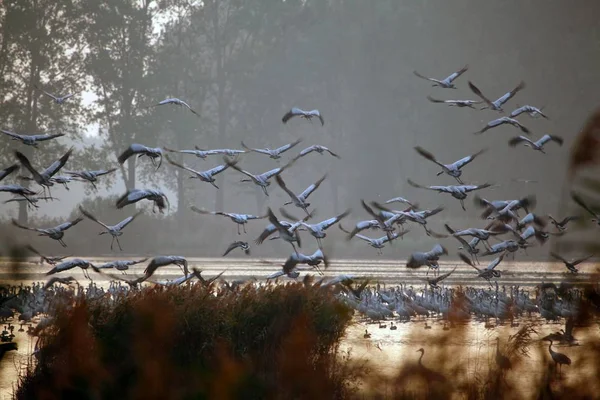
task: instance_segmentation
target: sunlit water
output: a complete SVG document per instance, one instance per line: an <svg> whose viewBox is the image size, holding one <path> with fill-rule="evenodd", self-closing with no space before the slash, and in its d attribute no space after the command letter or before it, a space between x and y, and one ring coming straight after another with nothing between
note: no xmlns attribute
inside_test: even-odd
<svg viewBox="0 0 600 400"><path fill-rule="evenodd" d="M427 351L422 361L424 365L441 373L445 372L436 361L438 355L450 355L451 362L443 366L449 370L459 365L467 377L485 377L489 368L495 366L495 338L499 336L503 344L510 335L516 333L519 327L511 327L510 321L497 327L492 319L487 325L484 321L472 320L461 329L453 328L435 319L413 319L407 323L397 323L397 330L390 330L390 320L383 329L377 324L369 324L357 317L355 324L349 328L341 350L351 349L353 360L367 360L372 370L390 376L398 372L399 365L409 362L416 362L420 354L415 351L422 347ZM331 276L342 274L371 277L382 284L391 285L402 283L420 286L427 269L408 271L403 260L338 260L331 263L324 275ZM533 286L543 282L576 281L586 281L595 269L593 265L584 265L578 275L566 274L563 264L543 262L512 262L508 260L497 267L502 273L499 285ZM190 268L195 267L202 270L202 275L208 278L224 271L223 276L227 281L252 277L263 279L278 269L277 265L263 263L262 260L246 258L188 258ZM523 390L524 399L533 396L533 386L526 383L540 380L550 359L546 342L535 342L531 349L530 358L526 358L507 375L507 382ZM24 367L36 339L28 336L26 332L17 332L18 324L15 330L19 351L7 353L0 366L0 399L10 398L20 369ZM598 325L575 331L575 336L579 341L579 346L555 346L554 350L567 354L573 361L573 365L564 368L564 379L582 379L585 375L585 344L600 339ZM46 280L45 273L52 267L28 263L21 263L16 270L4 263L0 270L0 283L29 283ZM441 262L440 272L444 273L457 266L456 271L443 283L451 285L487 286L486 282L477 278L475 269L460 262ZM534 322L540 338L564 327L564 322L550 323L538 318L517 323ZM178 267L164 267L157 270L153 279L159 281L177 278L183 274ZM131 267L126 276L133 278L142 275L146 263ZM85 285L87 281L79 269L61 273L61 276L73 276ZM90 271L91 277L97 285L106 286L108 278ZM442 346L436 341L442 332L451 338ZM88 259L98 265L111 260L105 257ZM590 385L598 385L596 377L590 376L588 381ZM369 339L363 338L366 328L371 335ZM433 328L425 330L425 320ZM284 260L266 259L276 263ZM487 261L481 260L484 268Z"/></svg>

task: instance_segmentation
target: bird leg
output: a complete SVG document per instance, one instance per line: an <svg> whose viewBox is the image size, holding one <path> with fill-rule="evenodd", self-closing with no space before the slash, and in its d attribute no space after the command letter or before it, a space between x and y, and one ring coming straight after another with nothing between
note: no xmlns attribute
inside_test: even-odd
<svg viewBox="0 0 600 400"><path fill-rule="evenodd" d="M115 239L114 235L111 240L110 250L112 251L113 250L113 246Z"/></svg>
<svg viewBox="0 0 600 400"><path fill-rule="evenodd" d="M465 211L466 211L465 205L464 204L464 200L461 199L460 201L462 209Z"/></svg>
<svg viewBox="0 0 600 400"><path fill-rule="evenodd" d="M123 250L120 244L118 237L115 237L115 239L119 248L120 251L124 251Z"/></svg>
<svg viewBox="0 0 600 400"><path fill-rule="evenodd" d="M240 225L239 224L235 224L237 225L237 234L240 235L241 234L240 231Z"/></svg>
<svg viewBox="0 0 600 400"><path fill-rule="evenodd" d="M262 189L265 195L269 196L268 192L267 191L266 186L261 186Z"/></svg>
<svg viewBox="0 0 600 400"><path fill-rule="evenodd" d="M66 243L61 239L58 239L58 241L63 247L67 247Z"/></svg>
<svg viewBox="0 0 600 400"><path fill-rule="evenodd" d="M243 232L246 234L247 233L246 229L245 224L242 225L243 229Z"/></svg>

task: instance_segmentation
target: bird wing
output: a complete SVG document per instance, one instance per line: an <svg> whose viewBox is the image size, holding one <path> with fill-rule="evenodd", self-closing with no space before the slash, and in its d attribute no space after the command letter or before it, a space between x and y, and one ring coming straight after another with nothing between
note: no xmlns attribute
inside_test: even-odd
<svg viewBox="0 0 600 400"><path fill-rule="evenodd" d="M431 280L436 283L436 284L440 282L448 277L455 271L456 267L454 269L446 273L439 276L434 279Z"/></svg>
<svg viewBox="0 0 600 400"><path fill-rule="evenodd" d="M84 218L80 217L76 219L75 220L66 222L55 227L54 229L60 231L64 231L77 224L83 220L83 219Z"/></svg>
<svg viewBox="0 0 600 400"><path fill-rule="evenodd" d="M199 172L189 167L187 167L174 161L167 156L169 155L165 155L165 157L170 164L179 168L183 169L196 175L201 175Z"/></svg>
<svg viewBox="0 0 600 400"><path fill-rule="evenodd" d="M34 85L34 87L42 92L47 96L53 99L53 100L57 100L58 98L54 95L40 88L36 85Z"/></svg>
<svg viewBox="0 0 600 400"><path fill-rule="evenodd" d="M509 119L511 124L515 125L520 128L521 131L527 134L529 134L531 133L529 129L523 125L518 121L514 119Z"/></svg>
<svg viewBox="0 0 600 400"><path fill-rule="evenodd" d="M79 209L82 214L89 219L97 223L107 229L109 229L109 225L108 227L106 224L99 220L93 215L87 211L81 206L79 206Z"/></svg>
<svg viewBox="0 0 600 400"><path fill-rule="evenodd" d="M136 189L129 190L122 196L117 200L116 207L119 209L129 204L132 204L145 198L148 196L148 192L146 190Z"/></svg>
<svg viewBox="0 0 600 400"><path fill-rule="evenodd" d="M485 184L477 185L465 185L459 186L460 188L466 192L468 192L472 191L486 188L491 186L491 184L487 183L483 183Z"/></svg>
<svg viewBox="0 0 600 400"><path fill-rule="evenodd" d="M135 214L126 218L120 222L115 226L115 229L120 230L124 229L127 225L128 225L142 213L142 211L140 211Z"/></svg>
<svg viewBox="0 0 600 400"><path fill-rule="evenodd" d="M191 111L191 112L199 117L200 117L200 114L194 110L191 106L184 101L180 100L181 104L182 104Z"/></svg>
<svg viewBox="0 0 600 400"><path fill-rule="evenodd" d="M526 87L525 86L525 82L521 81L514 89L507 93L502 96L495 101L499 106L503 105L505 103L513 97L521 90Z"/></svg>
<svg viewBox="0 0 600 400"><path fill-rule="evenodd" d="M430 102L437 103L446 103L446 101L433 98L432 97L428 95L427 98Z"/></svg>
<svg viewBox="0 0 600 400"><path fill-rule="evenodd" d="M443 164L437 161L433 154L418 146L413 148L418 152L418 154L427 159L433 162L443 168L445 168Z"/></svg>
<svg viewBox="0 0 600 400"><path fill-rule="evenodd" d="M36 135L32 135L30 136L33 140L38 141L45 141L60 137L65 136L65 134L59 133L55 134L50 134Z"/></svg>
<svg viewBox="0 0 600 400"><path fill-rule="evenodd" d="M460 259L465 263L469 265L478 271L481 272L481 269L475 266L470 258L463 253L461 252L458 253Z"/></svg>
<svg viewBox="0 0 600 400"><path fill-rule="evenodd" d="M312 184L303 191L298 197L305 200L317 189L326 178L328 174L324 174L319 180Z"/></svg>
<svg viewBox="0 0 600 400"><path fill-rule="evenodd" d="M534 144L529 138L522 136L518 136L509 140L508 144L510 145L508 146L514 147L518 144L522 142L526 142L531 144L533 145Z"/></svg>
<svg viewBox="0 0 600 400"><path fill-rule="evenodd" d="M563 225L571 221L579 220L581 218L578 216L568 216L563 219L563 220L558 223L561 225Z"/></svg>
<svg viewBox="0 0 600 400"><path fill-rule="evenodd" d="M322 115L319 110L315 109L310 111L307 114L311 115L316 116L318 117L323 127L324 125L324 119Z"/></svg>
<svg viewBox="0 0 600 400"><path fill-rule="evenodd" d="M108 170L103 170L89 171L91 174L97 176L95 177L102 176L115 172L118 169L116 168L112 168Z"/></svg>
<svg viewBox="0 0 600 400"><path fill-rule="evenodd" d="M22 229L24 229L39 232L45 232L45 230L37 228L28 227L19 223L16 219L13 218L12 220L12 224Z"/></svg>
<svg viewBox="0 0 600 400"><path fill-rule="evenodd" d="M255 241L256 244L259 245L263 243L263 241L267 239L270 235L274 233L277 229L274 225L270 224L272 225L267 226Z"/></svg>
<svg viewBox="0 0 600 400"><path fill-rule="evenodd" d="M433 78L427 77L421 74L415 70L414 72L413 70L414 75L422 79L423 79L434 82L438 83L442 83L437 79L435 79Z"/></svg>
<svg viewBox="0 0 600 400"><path fill-rule="evenodd" d="M14 139L23 140L25 136L17 134L13 132L5 130L0 130L0 132L4 133L5 134L14 138Z"/></svg>
<svg viewBox="0 0 600 400"><path fill-rule="evenodd" d="M448 83L452 83L453 81L459 77L468 70L468 65L465 65L465 66L456 72L453 73L446 78L443 80Z"/></svg>
<svg viewBox="0 0 600 400"><path fill-rule="evenodd" d="M500 255L502 256L495 258L497 259L492 260L492 262L488 265L486 269L488 270L492 270L501 263L504 257L504 255Z"/></svg>
<svg viewBox="0 0 600 400"><path fill-rule="evenodd" d="M243 148L249 151L251 151L269 155L270 154L268 150L266 149L251 148L246 145L245 144L242 140L241 143L241 144Z"/></svg>
<svg viewBox="0 0 600 400"><path fill-rule="evenodd" d="M231 243L223 254L222 257L224 257L233 250L238 247L240 247L240 241L236 241L232 243Z"/></svg>
<svg viewBox="0 0 600 400"><path fill-rule="evenodd" d="M593 254L576 260L571 263L575 266L593 257L594 256Z"/></svg>
<svg viewBox="0 0 600 400"><path fill-rule="evenodd" d="M563 258L563 257L556 253L552 252L550 252L550 255L554 258L566 264L568 264L568 261Z"/></svg>
<svg viewBox="0 0 600 400"><path fill-rule="evenodd" d="M324 230L329 228L330 226L346 217L350 213L350 209L347 209L347 210L340 214L336 216L323 221L317 224L321 230Z"/></svg>
<svg viewBox="0 0 600 400"><path fill-rule="evenodd" d="M488 106L493 108L494 106L492 102L486 97L483 95L479 88L477 88L470 80L468 83L469 87L473 93L482 99Z"/></svg>
<svg viewBox="0 0 600 400"><path fill-rule="evenodd" d="M205 173L209 174L212 176L216 175L229 168L229 165L225 164L221 164L209 170L205 171Z"/></svg>
<svg viewBox="0 0 600 400"><path fill-rule="evenodd" d="M5 178L11 174L15 171L19 169L19 164L14 164L2 170L0 170L0 181L1 181Z"/></svg>
<svg viewBox="0 0 600 400"><path fill-rule="evenodd" d="M372 208L368 205L366 203L364 200L361 200L361 203L363 207L367 212L368 213L381 224L384 224L384 220L382 216L378 213L375 213Z"/></svg>
<svg viewBox="0 0 600 400"><path fill-rule="evenodd" d="M409 179L407 179L408 184L416 188L426 189L435 190L440 190L438 189L432 189L435 187L428 187L420 185Z"/></svg>
<svg viewBox="0 0 600 400"><path fill-rule="evenodd" d="M554 141L560 145L562 146L564 140L560 137L547 134L546 134L535 143L538 146L542 146L549 141Z"/></svg>
<svg viewBox="0 0 600 400"><path fill-rule="evenodd" d="M38 182L44 181L44 178L34 169L29 161L25 155L18 151L16 151L15 154L16 157L23 167L24 166L33 175L34 179Z"/></svg>
<svg viewBox="0 0 600 400"><path fill-rule="evenodd" d="M303 150L299 153L299 157L305 156L306 155L316 150L316 146L314 145L309 147L308 147Z"/></svg>
<svg viewBox="0 0 600 400"><path fill-rule="evenodd" d="M294 201L298 200L298 197L288 188L283 180L280 175L277 175L276 177L276 181L281 188L287 193L290 198Z"/></svg>
<svg viewBox="0 0 600 400"><path fill-rule="evenodd" d="M301 115L305 115L307 113L306 112L298 108L294 107L289 111L282 117L282 121L284 124L287 123L288 120L295 116Z"/></svg>
<svg viewBox="0 0 600 400"><path fill-rule="evenodd" d="M56 174L66 163L74 149L74 147L71 147L61 158L53 163L47 168L40 174L46 178L49 178Z"/></svg>
<svg viewBox="0 0 600 400"><path fill-rule="evenodd" d="M122 164L130 157L135 154L137 154L144 153L148 151L148 147L140 144L134 143L129 146L118 158L118 163Z"/></svg>
<svg viewBox="0 0 600 400"><path fill-rule="evenodd" d="M257 179L254 175L249 172L244 170L237 166L238 160L230 160L226 157L223 157L224 162L230 167L245 175L249 177L253 180Z"/></svg>
<svg viewBox="0 0 600 400"><path fill-rule="evenodd" d="M281 153L282 153L290 149L298 144L302 141L302 139L298 139L298 140L280 147L275 150L276 152Z"/></svg>
<svg viewBox="0 0 600 400"><path fill-rule="evenodd" d="M588 205L584 202L578 194L574 192L571 192L571 196L572 198L575 202L589 213L595 217L599 216L598 215L598 214L591 210Z"/></svg>
<svg viewBox="0 0 600 400"><path fill-rule="evenodd" d="M453 167L459 169L463 167L473 161L478 156L486 151L486 149L483 149L471 155L465 157L457 161L452 164Z"/></svg>

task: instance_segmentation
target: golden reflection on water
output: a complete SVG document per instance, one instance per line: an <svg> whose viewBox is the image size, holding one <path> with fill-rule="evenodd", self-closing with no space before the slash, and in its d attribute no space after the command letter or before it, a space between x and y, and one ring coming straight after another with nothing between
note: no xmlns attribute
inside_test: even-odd
<svg viewBox="0 0 600 400"><path fill-rule="evenodd" d="M509 336L515 334L520 327L513 327L507 322L497 327L486 327L485 323L473 320L461 327L452 327L434 319L415 319L408 323L398 322L396 330L390 330L390 320L385 322L386 328L379 328L378 324L366 324L358 319L349 329L341 349L352 349L352 357L356 360L366 360L373 371L392 377L398 373L400 365L417 362L420 355L417 351L420 347L425 349L423 364L429 368L456 379L456 371L461 371L460 378L485 378L490 368L495 368L495 337L500 337L502 349ZM392 284L403 282L416 285L415 274L407 273L402 261L390 260L338 260L327 270L326 275L353 274L359 276L371 276ZM574 363L563 368L563 377L568 383L581 382L587 385L594 385L600 393L600 379L593 375L594 370L585 366L592 365L585 355L586 344L600 339L600 331L597 324L586 328L575 328L574 335L579 341L579 346L553 346L553 350L567 354ZM504 262L501 268L504 274L498 284L507 286L512 284L533 285L545 281L558 282L566 277L571 279L586 280L586 274L565 275L563 266L557 263L537 262ZM507 383L522 392L522 398L531 398L537 385L532 384L540 381L551 359L548 352L548 343L537 340L530 348L530 358L525 358L506 375ZM190 268L195 266L203 270L203 276L210 277L226 269L223 275L226 279L236 279L252 276L263 278L275 270L276 266L267 266L254 259L228 259L190 258ZM18 352L8 352L0 364L0 399L10 399L17 382L18 372L24 368L36 338L32 338L25 332L17 332L18 324L14 331L19 348ZM441 269L459 266L448 283L486 286L484 282L473 278L473 270L468 266L454 262L441 263ZM33 281L39 282L44 279L43 274L51 267L25 263L18 269L23 275L13 283L22 282L29 285ZM564 323L550 323L538 318L518 321L522 324L529 322L534 322L539 338L564 328ZM167 267L157 270L156 280L172 279L182 275L178 267ZM74 276L84 287L89 283L78 269L61 274L61 276ZM105 277L92 274L95 285L107 288L109 282ZM144 265L129 270L127 275L131 278L141 275ZM92 258L92 262L100 264L114 258ZM363 338L366 328L371 335L370 339ZM444 344L440 344L440 335L448 339ZM592 273L595 267L589 266L584 269ZM425 330L425 320L431 328ZM0 261L0 274L4 272ZM363 390L370 391L368 385ZM388 392L391 397L391 385Z"/></svg>

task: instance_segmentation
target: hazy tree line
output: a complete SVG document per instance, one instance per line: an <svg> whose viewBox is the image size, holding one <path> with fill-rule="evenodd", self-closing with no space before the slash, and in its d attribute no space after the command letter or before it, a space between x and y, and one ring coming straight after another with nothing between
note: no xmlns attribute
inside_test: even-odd
<svg viewBox="0 0 600 400"><path fill-rule="evenodd" d="M508 32L503 39L485 32L512 18L518 31L526 23L513 15L508 5L491 7L466 30L460 20L447 21L453 7L430 2L335 0L223 0L219 1L163 0L5 0L0 8L0 126L24 133L63 131L76 147L81 143L81 132L92 123L98 124L102 147L77 149L67 168L96 169L114 165L117 155L131 143L180 148L240 147L240 139L254 147L275 147L301 137L306 145L317 143L329 146L343 156L343 164L315 156L301 165L297 174L289 174L289 185L299 191L328 171L327 186L315 199L320 217L358 204L358 199L397 196L428 198L423 206L450 205L452 217L476 219L476 211L460 214L455 200L415 191L406 185L406 176L428 184L436 184L434 167L415 157L412 149L417 143L450 162L483 147L504 143L508 134L500 134L484 143L471 143L467 133L477 130L485 118L429 105L424 96L432 92L426 83L412 79L413 68L432 75L442 75L470 61L476 69L471 77L488 90L500 91L522 79L528 80L529 101L546 104L556 118L549 127L565 128L559 133L565 136L580 124L590 107L570 114L552 105L560 90L550 91L542 84L573 67L557 63L552 68L532 74L534 52L542 60L551 57L550 50L535 48L543 39L553 40L550 24L541 25L524 46L511 45L518 33ZM187 178L189 174L165 164L156 172L150 163L130 159L113 178L102 180L107 185L123 179L127 188L166 185L177 193L177 220L184 224L191 202L219 210L244 206L243 212L263 212L269 201L284 197L276 192L268 199L251 185L239 184L239 174L223 173L217 180L220 190ZM503 145L495 162L468 172L474 181L507 179L522 172L523 163ZM291 107L319 108L325 116L325 127L297 124L281 125L281 116ZM46 166L70 146L66 140L47 142L37 150L23 149L36 165ZM92 106L83 105L81 96L75 96L60 107L43 97L37 86L56 93L90 91L98 97ZM167 97L179 97L192 105L201 117L169 107L145 108ZM2 138L0 148L2 166L14 162L12 141ZM218 158L208 161L172 156L201 171L223 161ZM255 156L248 168L255 173L272 168L273 161ZM593 83L591 72L598 61L578 68L584 83ZM554 163L544 173L533 171L529 179L543 178L548 173L560 174L560 162ZM528 189L510 187L491 197L521 195ZM538 12L532 0L521 6L520 14ZM18 218L27 220L27 208L22 203ZM544 17L549 18L562 10L550 7ZM568 99L577 99L576 88L565 95ZM508 171L500 171L503 161L512 164ZM474 1L462 0L461 7L473 6ZM468 90L460 90L460 97L470 97ZM582 24L591 24L590 19L581 18ZM547 208L556 202L543 200ZM594 49L581 45L581 52ZM247 198L257 201L249 207Z"/></svg>

